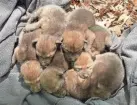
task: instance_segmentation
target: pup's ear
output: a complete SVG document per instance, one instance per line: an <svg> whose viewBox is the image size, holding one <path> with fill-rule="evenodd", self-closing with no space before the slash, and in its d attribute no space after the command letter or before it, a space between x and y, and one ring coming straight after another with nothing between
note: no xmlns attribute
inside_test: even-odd
<svg viewBox="0 0 137 105"><path fill-rule="evenodd" d="M84 40L84 52L85 50L86 48L87 50L88 41L86 40Z"/></svg>
<svg viewBox="0 0 137 105"><path fill-rule="evenodd" d="M63 38L59 38L61 39L57 39L56 42L57 47L59 47L59 49L62 43Z"/></svg>
<svg viewBox="0 0 137 105"><path fill-rule="evenodd" d="M63 77L64 72L62 71L58 71L58 74L62 79Z"/></svg>
<svg viewBox="0 0 137 105"><path fill-rule="evenodd" d="M36 49L36 45L38 41L38 39L36 39L32 41L32 47Z"/></svg>

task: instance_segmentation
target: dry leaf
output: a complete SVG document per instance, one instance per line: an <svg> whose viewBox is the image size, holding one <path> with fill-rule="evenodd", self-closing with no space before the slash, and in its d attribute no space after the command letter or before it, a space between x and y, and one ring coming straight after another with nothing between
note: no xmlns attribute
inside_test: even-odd
<svg viewBox="0 0 137 105"><path fill-rule="evenodd" d="M123 14L119 17L118 22L125 22L125 21L129 18L131 17L126 14ZM122 24L123 24L124 23L122 23Z"/></svg>
<svg viewBox="0 0 137 105"><path fill-rule="evenodd" d="M111 12L107 13L107 14L110 19L114 19L115 17L115 15Z"/></svg>
<svg viewBox="0 0 137 105"><path fill-rule="evenodd" d="M107 27L108 28L112 31L116 33L117 35L121 35L121 31L126 28L133 24L137 19L137 0L72 0L73 1L72 6L73 4L72 8L74 8L71 10L78 8L84 8L88 9L94 14L95 18L97 21L97 23L99 23L103 26ZM78 2L80 1L80 3Z"/></svg>
<svg viewBox="0 0 137 105"><path fill-rule="evenodd" d="M110 27L109 30L112 31L116 33L116 35L120 36L121 34L121 30L122 26L121 25L117 25L113 27Z"/></svg>
<svg viewBox="0 0 137 105"><path fill-rule="evenodd" d="M125 22L127 23L125 23L128 27L134 23L132 19L130 18Z"/></svg>

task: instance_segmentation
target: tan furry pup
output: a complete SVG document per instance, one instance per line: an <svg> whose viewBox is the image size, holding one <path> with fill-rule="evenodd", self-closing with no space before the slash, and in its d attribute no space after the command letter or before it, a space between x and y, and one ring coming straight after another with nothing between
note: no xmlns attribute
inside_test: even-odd
<svg viewBox="0 0 137 105"><path fill-rule="evenodd" d="M12 59L12 64L15 64L16 62L16 61L20 63L22 63L27 60L35 60L36 58L36 54L35 47L34 49L32 42L33 44L33 40L34 41L38 38L39 38L41 34L41 30L39 29L36 30L31 32L26 33L22 33L22 31L19 37L19 42L18 46L14 49L14 53Z"/></svg>
<svg viewBox="0 0 137 105"><path fill-rule="evenodd" d="M51 4L52 5L46 5L37 9L32 15L28 21L28 22L24 30L26 32L38 29L40 28L42 31L42 36L35 41L34 44L36 47L36 52L38 56L40 62L44 69L47 65L49 65L51 61L57 49L58 45L58 43L61 43L62 38L62 34L64 30L66 25L66 21L65 18L66 14L65 10L64 10L59 6Z"/></svg>
<svg viewBox="0 0 137 105"><path fill-rule="evenodd" d="M41 75L40 77L40 81L42 89L47 92L56 96L61 97L65 96L66 95L66 91L64 85L65 84L63 76L64 72L65 71L61 68L53 66L50 66L45 69L44 70Z"/></svg>
<svg viewBox="0 0 137 105"><path fill-rule="evenodd" d="M99 25L95 25L91 27L88 28L93 32L94 32L96 37L92 45L91 52L94 54L92 54L94 58L95 56L95 55L99 54L104 51L106 46L109 48L111 47L112 43L111 36L111 32L110 34L109 30L106 29L106 28Z"/></svg>
<svg viewBox="0 0 137 105"><path fill-rule="evenodd" d="M91 97L99 97L103 99L109 98L116 90L120 88L123 82L124 78L124 68L121 60L116 54L112 53L106 53L98 55L97 55L96 59L94 62L91 74L86 78L85 79L81 78L78 72L72 69L73 70L68 70L65 74L65 81L67 93L69 93L69 95L73 97L81 100L90 98Z"/></svg>
<svg viewBox="0 0 137 105"><path fill-rule="evenodd" d="M70 58L75 58L74 57L75 55L74 53L80 52L84 51L84 50L88 52L92 55L91 48L93 43L95 39L95 35L92 31L87 28L95 25L95 20L93 15L91 11L84 9L77 9L73 11L67 15L67 20L66 18L67 24L66 28L63 34L63 42L62 42L64 46L63 45L63 49L67 49L69 51L64 51L64 54L67 56L69 52L74 54L74 56ZM74 48L72 46L75 42L75 50L73 50ZM71 59L69 60L73 61ZM69 58L68 56L67 58Z"/></svg>
<svg viewBox="0 0 137 105"><path fill-rule="evenodd" d="M43 68L44 68L51 63L51 61L57 50L57 48L58 48L60 43L57 43L55 39L51 36L49 35L47 36L43 35L42 35L38 38L40 39L38 39L34 42L32 43L35 45L36 53L38 57L40 63Z"/></svg>
<svg viewBox="0 0 137 105"><path fill-rule="evenodd" d="M39 92L41 90L40 83L40 76L42 72L42 70L40 66L40 63L38 61L34 60L30 60L25 62L21 65L21 68L20 73L23 78L25 83L29 86L31 91L35 93L35 92Z"/></svg>
<svg viewBox="0 0 137 105"><path fill-rule="evenodd" d="M73 64L75 61L79 56L83 50L84 43L84 39L82 35L78 32L76 32L78 33L74 35L66 32L66 33L63 37L62 49L64 53L65 58L68 63L70 68L72 68L74 64Z"/></svg>
<svg viewBox="0 0 137 105"><path fill-rule="evenodd" d="M88 78L91 74L92 73L93 65L93 61L91 55L87 52L82 52L80 56L79 56L74 64L74 70L78 72L79 76L84 79Z"/></svg>
<svg viewBox="0 0 137 105"><path fill-rule="evenodd" d="M108 52L110 53L106 53L102 54L96 56L96 60L94 61L93 70L93 71L90 78L89 84L91 85L91 89L90 91L91 97L99 97L104 99L105 98L109 98L113 92L115 92L122 84L124 79L125 73L124 68L122 62L122 61L119 57L119 56L114 53Z"/></svg>
<svg viewBox="0 0 137 105"><path fill-rule="evenodd" d="M61 97L65 96L66 94L65 88L64 85L64 78L63 76L64 72L68 70L68 66L66 62L65 61L63 53L61 51L57 51L50 65L45 69L44 70L40 78L40 82L43 90L56 96Z"/></svg>
<svg viewBox="0 0 137 105"><path fill-rule="evenodd" d="M63 32L66 25L66 21L65 18L66 14L65 10L64 10L59 6L51 4L50 5L46 5L37 9L32 15L28 21L28 22L25 28L24 27L24 31L30 31L40 28L42 29L42 34L47 35L45 34L49 34L53 36L58 40L60 40Z"/></svg>
<svg viewBox="0 0 137 105"><path fill-rule="evenodd" d="M86 9L82 8L77 8L79 9L76 9L69 13L66 20L67 20L67 26L68 24L69 28L73 28L78 29L76 28L81 27L81 25L86 25L88 27L94 26L95 24L95 19L92 12Z"/></svg>
<svg viewBox="0 0 137 105"><path fill-rule="evenodd" d="M91 11L90 11L86 9L78 8L80 9L77 9L68 14L66 21L67 21L67 26L65 30L66 32L67 30L69 34L70 31L74 36L76 33L77 32L81 33L81 34L87 42L86 44L87 44L85 48L86 51L89 51L90 54L90 49L93 42L95 38L95 34L87 28L90 27L91 27L95 25L95 19ZM65 33L64 31L64 33L63 36Z"/></svg>
<svg viewBox="0 0 137 105"><path fill-rule="evenodd" d="M73 69L70 70L69 70L64 74L65 82L65 86L67 93L67 95L72 96L72 97L80 100L84 100L90 98L89 90L88 86L89 87L88 81L85 80L87 79L83 79L79 76L78 72Z"/></svg>

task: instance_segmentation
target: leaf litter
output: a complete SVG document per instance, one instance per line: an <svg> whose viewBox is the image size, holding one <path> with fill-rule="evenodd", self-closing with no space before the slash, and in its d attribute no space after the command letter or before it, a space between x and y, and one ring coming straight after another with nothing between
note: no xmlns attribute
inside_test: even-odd
<svg viewBox="0 0 137 105"><path fill-rule="evenodd" d="M73 10L79 8L85 8L89 10L94 14L96 21L96 23L106 27L111 31L115 33L117 36L121 36L121 33L126 29L135 23L137 19L137 0L71 0L71 4L70 6L71 10Z"/></svg>

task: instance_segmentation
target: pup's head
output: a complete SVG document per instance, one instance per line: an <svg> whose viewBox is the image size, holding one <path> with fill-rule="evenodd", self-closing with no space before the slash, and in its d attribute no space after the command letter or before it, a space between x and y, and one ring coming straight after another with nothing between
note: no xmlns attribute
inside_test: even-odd
<svg viewBox="0 0 137 105"><path fill-rule="evenodd" d="M85 41L84 37L83 37L82 33L76 30L70 31L71 30L66 30L63 35L63 39L62 46L65 56L65 58L69 61L75 61L79 55L80 55L83 50L84 45Z"/></svg>
<svg viewBox="0 0 137 105"><path fill-rule="evenodd" d="M21 66L21 72L20 70L21 75L23 78L25 83L30 86L31 91L34 92L39 92L41 88L40 87L39 78L42 71L41 66L40 68L40 63L38 61L34 60L32 60L24 62Z"/></svg>
<svg viewBox="0 0 137 105"><path fill-rule="evenodd" d="M38 40L37 38L37 42L36 40L33 44L35 44L36 49L36 53L40 62L40 64L44 67L45 67L49 64L50 64L51 61L57 49L59 43L52 37L43 35L42 34Z"/></svg>

